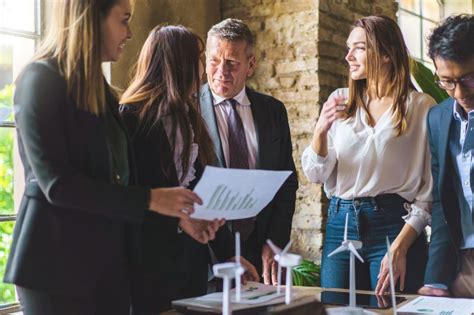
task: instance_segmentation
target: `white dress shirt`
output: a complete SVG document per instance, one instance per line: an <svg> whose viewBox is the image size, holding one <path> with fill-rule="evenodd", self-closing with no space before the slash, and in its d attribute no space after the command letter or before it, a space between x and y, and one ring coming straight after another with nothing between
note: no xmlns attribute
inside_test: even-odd
<svg viewBox="0 0 474 315"><path fill-rule="evenodd" d="M258 150L258 141L253 117L251 109L251 104L246 93L245 86L233 99L237 101L236 109L242 121L244 129L249 155L248 160L250 169L255 169L256 165ZM231 109L231 105L227 104L226 99L213 93L211 90L218 128L224 156L227 166L229 162L228 127L227 120Z"/></svg>
<svg viewBox="0 0 474 315"><path fill-rule="evenodd" d="M408 213L404 217L405 221L419 233L431 220L432 187L431 164L431 158L428 142L426 119L429 108L436 103L431 97L426 94L415 91L411 91L408 96L407 103L407 129L401 136L397 137L392 123L391 107L382 115L374 127L368 126L366 114L363 110L358 109L353 117L347 120L336 120L332 125L328 133L328 155L324 157L317 155L310 145L304 152L302 156L302 168L307 178L311 181L317 183L324 183L324 189L329 199L334 196L349 200L360 197L373 197L381 194L395 193L412 203L410 207L406 207ZM335 90L330 97L337 95L348 95L348 88Z"/></svg>

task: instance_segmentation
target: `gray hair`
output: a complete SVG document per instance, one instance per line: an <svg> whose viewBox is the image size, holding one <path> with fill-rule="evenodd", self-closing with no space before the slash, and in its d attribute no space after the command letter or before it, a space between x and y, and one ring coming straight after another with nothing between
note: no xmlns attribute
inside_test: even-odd
<svg viewBox="0 0 474 315"><path fill-rule="evenodd" d="M209 30L208 34L208 38L213 37L229 41L245 41L251 49L254 45L254 40L253 35L248 26L240 19L228 18L216 24Z"/></svg>

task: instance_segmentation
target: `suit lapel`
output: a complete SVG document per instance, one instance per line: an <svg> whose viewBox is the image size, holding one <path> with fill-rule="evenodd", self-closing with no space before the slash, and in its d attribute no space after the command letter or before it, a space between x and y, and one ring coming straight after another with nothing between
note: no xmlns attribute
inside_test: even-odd
<svg viewBox="0 0 474 315"><path fill-rule="evenodd" d="M447 155L449 151L449 133L453 117L452 106L446 106L442 112L442 116L440 120L439 133L438 132L439 138L439 156L438 154L439 162L439 192L443 191L443 187L445 174L447 165L446 166ZM451 104L453 105L453 101Z"/></svg>
<svg viewBox="0 0 474 315"><path fill-rule="evenodd" d="M270 168L271 164L271 129L268 125L269 119L269 112L267 109L266 105L258 94L254 93L252 89L246 88L246 92L248 97L251 104L251 109L253 117L257 139L258 147L258 154L256 164L256 169L265 169Z"/></svg>
<svg viewBox="0 0 474 315"><path fill-rule="evenodd" d="M201 87L200 94L200 99L201 113L207 125L210 136L214 144L214 149L216 154L217 162L218 166L225 167L225 161L223 153L222 145L215 115L213 101L209 86L206 84Z"/></svg>

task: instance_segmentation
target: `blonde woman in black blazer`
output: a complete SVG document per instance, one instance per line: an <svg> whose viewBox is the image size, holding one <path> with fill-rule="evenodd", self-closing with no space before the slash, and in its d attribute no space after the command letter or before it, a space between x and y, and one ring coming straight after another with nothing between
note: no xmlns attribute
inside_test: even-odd
<svg viewBox="0 0 474 315"><path fill-rule="evenodd" d="M199 197L184 188L166 189L151 189L134 186L135 176L133 157L130 153L126 133L118 117L118 102L102 75L101 62L118 60L125 43L132 36L128 24L131 13L129 0L71 0L55 2L57 8L50 31L31 64L27 66L18 79L15 95L16 117L20 154L25 169L26 187L19 211L4 281L16 284L24 314L128 314L130 306L130 265L136 254L135 224L140 223L148 212L155 212L167 216L177 217L184 230L203 243L212 239L218 226L217 222L196 226L189 223L189 215L193 210L193 204L200 201Z"/></svg>

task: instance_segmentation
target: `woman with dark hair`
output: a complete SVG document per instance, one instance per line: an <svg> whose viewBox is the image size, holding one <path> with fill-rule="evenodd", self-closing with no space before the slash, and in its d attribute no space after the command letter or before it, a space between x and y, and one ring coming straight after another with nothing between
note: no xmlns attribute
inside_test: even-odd
<svg viewBox="0 0 474 315"><path fill-rule="evenodd" d="M137 256L132 227L143 220L148 213L158 213L168 218L174 217L186 231L203 243L213 238L219 222L194 225L189 218L194 203L201 203L200 198L192 192L181 187L152 189L135 186L135 174L133 156L129 154L128 138L118 115L118 103L115 95L103 76L101 62L118 61L125 44L131 37L129 22L132 10L129 0L65 0L54 2L56 8L47 34L32 62L25 68L16 82L15 101L17 108L16 117L20 155L24 166L26 185L18 215L4 281L16 284L23 314L59 314L130 314L130 262Z"/></svg>
<svg viewBox="0 0 474 315"><path fill-rule="evenodd" d="M400 290L413 293L422 285L427 256L427 246L423 229L430 221L432 179L430 169L430 159L425 122L428 110L435 102L432 98L413 89L410 81L409 56L400 30L395 21L385 16L370 16L356 20L347 41L348 52L345 58L349 65L349 88L335 90L324 105L314 131L313 140L302 156L302 167L308 179L317 183L324 183L325 191L330 199L322 261L322 287L348 288L349 253L341 253L330 257L326 256L339 246L343 238L346 214L349 214L348 239L362 240L363 246L360 253L365 262L356 264L358 289L374 290L379 294L388 289L389 281L385 237L389 237L396 281Z"/></svg>
<svg viewBox="0 0 474 315"><path fill-rule="evenodd" d="M205 166L213 164L215 156L212 142L200 113L199 98L195 95L199 91L200 81L204 69L200 58L204 44L198 36L183 26L157 26L150 33L142 49L137 62L135 74L129 87L125 92L121 100L122 106L121 114L130 132L137 161L138 184L148 187L193 187L200 176ZM205 294L207 290L207 267L209 260L208 248L180 232L175 219L157 214L149 213L142 226L141 253L141 260L134 273L134 282L132 298L133 314L153 314L171 308L171 300ZM210 244L219 261L225 261L233 257L233 241L229 229L223 228L217 232L216 240ZM258 278L254 267L242 257L242 262L253 275L251 278Z"/></svg>

